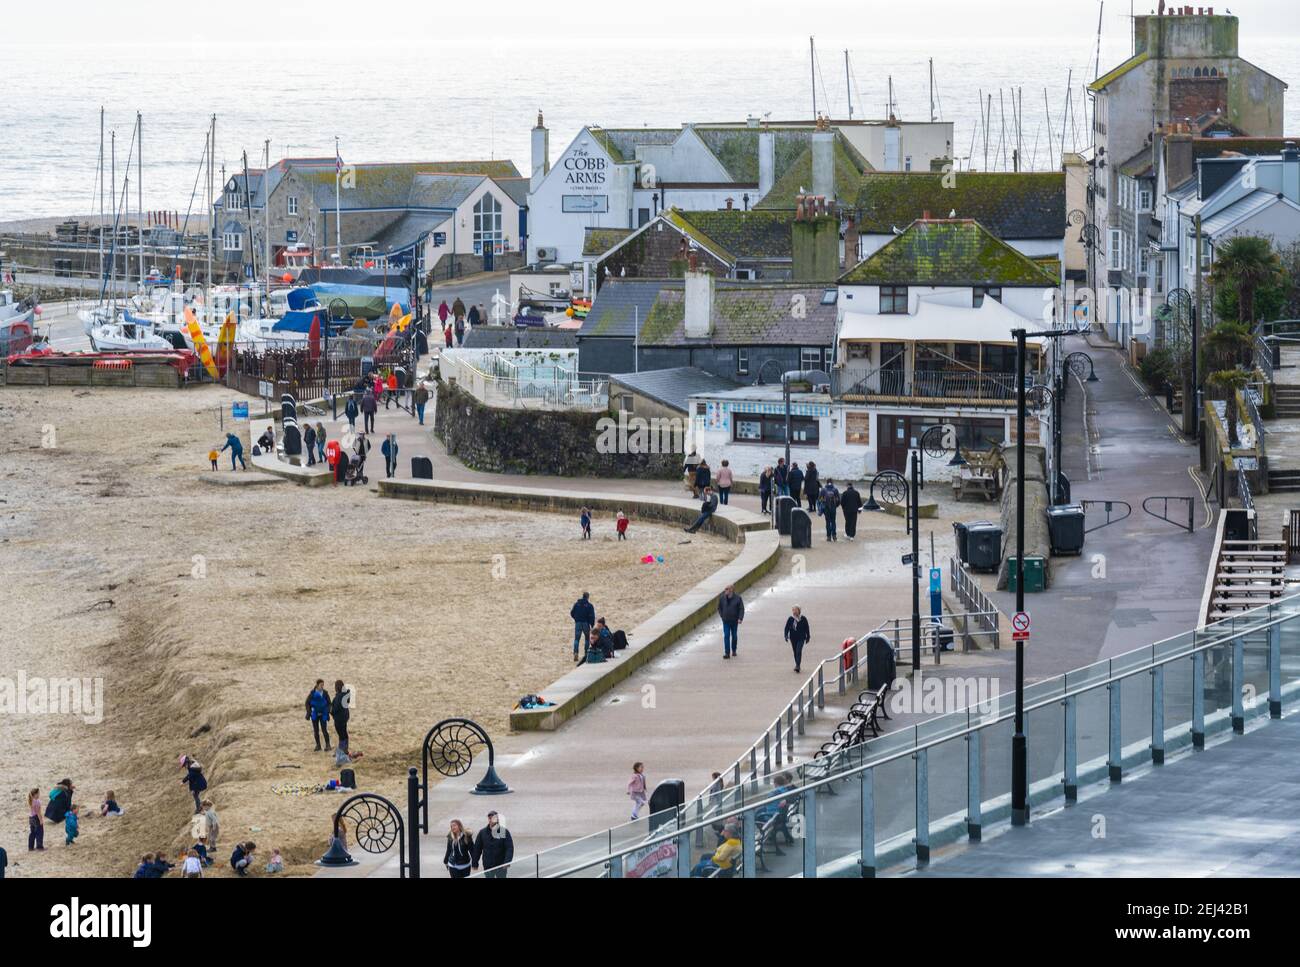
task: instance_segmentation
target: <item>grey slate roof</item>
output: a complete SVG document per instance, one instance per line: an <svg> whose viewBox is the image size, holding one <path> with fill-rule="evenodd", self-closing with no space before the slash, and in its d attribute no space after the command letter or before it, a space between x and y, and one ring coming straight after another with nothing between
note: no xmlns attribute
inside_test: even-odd
<svg viewBox="0 0 1300 967"><path fill-rule="evenodd" d="M694 367L677 367L668 369L619 374L610 374L611 392L620 386L683 412L687 412L687 400L693 394L721 392L737 388L742 384L717 376Z"/></svg>
<svg viewBox="0 0 1300 967"><path fill-rule="evenodd" d="M571 330L524 328L509 326L480 326L470 327L466 334L464 346L471 349L558 348L570 349L577 348L576 333Z"/></svg>
<svg viewBox="0 0 1300 967"><path fill-rule="evenodd" d="M680 282L664 282L640 331L640 345L649 346L733 345L829 346L834 344L837 319L836 304L821 304L823 293L835 287L826 285L753 283L715 283L712 311L712 332L707 338L686 338L684 326L684 285Z"/></svg>
<svg viewBox="0 0 1300 967"><path fill-rule="evenodd" d="M416 242L425 234L432 231L440 225L450 220L452 216L443 212L408 211L404 213L392 223L374 235L372 239L377 253L386 254L408 248Z"/></svg>
<svg viewBox="0 0 1300 967"><path fill-rule="evenodd" d="M615 278L607 280L598 292L578 334L580 338L599 337L617 337L632 338L635 334L635 323L638 318L643 326L662 287L668 283L656 280L627 280Z"/></svg>

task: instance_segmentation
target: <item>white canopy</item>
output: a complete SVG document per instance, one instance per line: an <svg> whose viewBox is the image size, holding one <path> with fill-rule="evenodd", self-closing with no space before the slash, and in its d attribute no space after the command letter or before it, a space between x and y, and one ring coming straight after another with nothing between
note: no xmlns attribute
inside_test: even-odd
<svg viewBox="0 0 1300 967"><path fill-rule="evenodd" d="M1025 318L991 297L986 297L979 308L947 304L922 297L917 302L917 312L912 314L875 314L847 312L840 326L838 340L909 342L971 342L1013 344L1015 340L1011 334L1014 329L1023 328L1028 330L1028 343L1040 344L1042 340L1033 334L1049 331L1042 323Z"/></svg>

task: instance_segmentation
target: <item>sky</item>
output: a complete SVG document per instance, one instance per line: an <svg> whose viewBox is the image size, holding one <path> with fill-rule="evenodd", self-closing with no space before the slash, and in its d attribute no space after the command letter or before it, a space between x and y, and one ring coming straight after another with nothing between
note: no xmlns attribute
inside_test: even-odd
<svg viewBox="0 0 1300 967"><path fill-rule="evenodd" d="M1006 40L1042 38L1082 40L1096 35L1099 0L938 0L909 4L888 0L642 0L578 4L537 0L496 0L483 4L393 0L372 6L352 0L224 0L216 5L183 2L162 8L142 0L65 0L59 3L5 4L5 41L56 45L200 43L218 45L294 39L301 44L348 44L369 67L381 65L384 50L416 46L434 55L443 45L508 45L536 51L540 71L549 55L580 56L584 40L643 45L695 38L700 45L805 44L810 33L832 47L868 45L889 37ZM1233 0L1231 10L1244 20L1243 34L1258 32L1272 36L1300 34L1295 0ZM1130 11L1153 12L1154 2L1105 2L1105 31L1125 33Z"/></svg>

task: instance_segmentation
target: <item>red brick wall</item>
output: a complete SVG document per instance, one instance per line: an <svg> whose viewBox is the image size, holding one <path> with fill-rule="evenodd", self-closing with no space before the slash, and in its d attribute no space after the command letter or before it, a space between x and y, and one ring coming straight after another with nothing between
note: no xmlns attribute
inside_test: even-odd
<svg viewBox="0 0 1300 967"><path fill-rule="evenodd" d="M1227 79L1223 76L1209 78L1186 78L1173 80L1170 84L1170 113L1172 118L1177 119L1188 118L1195 119L1201 116L1226 110L1227 102Z"/></svg>

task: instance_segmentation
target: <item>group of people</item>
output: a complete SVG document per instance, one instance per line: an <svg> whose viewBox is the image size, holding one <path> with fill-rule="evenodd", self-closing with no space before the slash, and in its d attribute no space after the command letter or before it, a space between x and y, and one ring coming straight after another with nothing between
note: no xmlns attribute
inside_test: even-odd
<svg viewBox="0 0 1300 967"><path fill-rule="evenodd" d="M765 467L760 476L758 485L761 512L767 514L775 511L775 498L782 496L791 496L796 507L806 500L809 513L824 517L827 541L838 541L837 514L843 512L845 537L850 541L855 540L858 516L863 506L863 499L851 481L842 493L829 478L823 482L814 461L808 461L805 469L800 469L798 461L792 461L788 467L783 456L772 466Z"/></svg>
<svg viewBox="0 0 1300 967"><path fill-rule="evenodd" d="M488 323L487 315L482 304L472 305L467 310L463 301L458 296L449 307L444 298L437 308L437 315L442 329L446 347L451 348L463 345L466 332L475 326Z"/></svg>
<svg viewBox="0 0 1300 967"><path fill-rule="evenodd" d="M583 540L591 540L593 535L592 526L594 518L594 512L589 508L585 506L580 509L580 527ZM627 533L629 525L629 519L623 511L619 510L615 517L615 527L617 540L623 541L627 539Z"/></svg>
<svg viewBox="0 0 1300 967"><path fill-rule="evenodd" d="M610 630L605 616L597 617L589 592L584 591L571 608L570 617L574 621L573 661L578 664L603 662L614 658L617 651L627 647L627 640L624 632Z"/></svg>
<svg viewBox="0 0 1300 967"><path fill-rule="evenodd" d="M349 737L348 726L352 704L352 691L343 680L336 680L332 699L323 679L317 679L305 700L305 718L311 723L315 744L315 751L331 751L329 724L333 720L337 741L336 761L343 765L345 760L356 757L349 754Z"/></svg>

